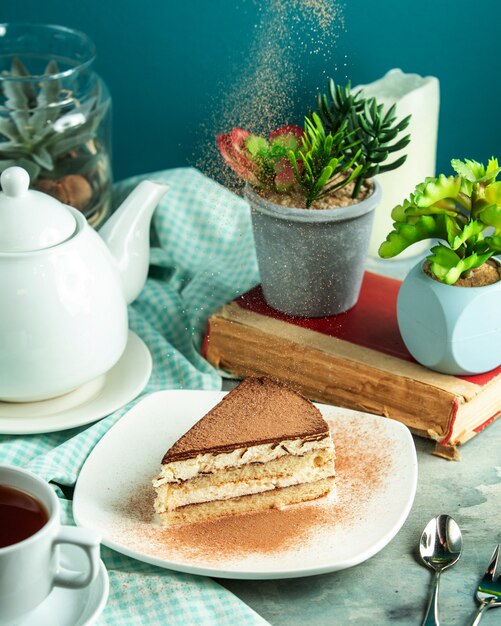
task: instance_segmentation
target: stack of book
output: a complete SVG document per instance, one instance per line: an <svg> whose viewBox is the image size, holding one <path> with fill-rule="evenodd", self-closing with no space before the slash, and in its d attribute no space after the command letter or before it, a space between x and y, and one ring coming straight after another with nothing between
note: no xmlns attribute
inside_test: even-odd
<svg viewBox="0 0 501 626"><path fill-rule="evenodd" d="M366 271L358 303L351 310L336 316L320 318L290 317L267 306L260 285L222 307L209 318L203 353L210 363L236 377L266 375L287 383L312 400L386 416L403 422L416 434L430 438L437 442L436 452L448 458L458 458L456 447L470 439L501 414L501 367L484 374L472 376L449 376L432 371L418 364L408 352L400 336L396 316L396 302L400 281Z"/></svg>

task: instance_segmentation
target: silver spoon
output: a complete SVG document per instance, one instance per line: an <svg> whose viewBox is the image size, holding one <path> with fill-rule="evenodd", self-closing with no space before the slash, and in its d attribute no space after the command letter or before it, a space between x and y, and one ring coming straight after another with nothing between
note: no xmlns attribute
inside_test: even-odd
<svg viewBox="0 0 501 626"><path fill-rule="evenodd" d="M463 544L460 528L453 518L445 514L441 514L430 520L422 533L420 541L420 557L427 566L435 571L434 587L422 626L439 626L438 613L438 597L440 576L443 571L456 563L461 555Z"/></svg>

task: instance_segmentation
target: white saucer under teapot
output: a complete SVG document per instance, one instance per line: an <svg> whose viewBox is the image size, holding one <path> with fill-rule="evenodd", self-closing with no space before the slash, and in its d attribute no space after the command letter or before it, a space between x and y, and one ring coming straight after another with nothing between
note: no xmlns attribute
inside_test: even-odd
<svg viewBox="0 0 501 626"><path fill-rule="evenodd" d="M18 402L41 400L58 396L73 390L108 371L120 358L125 348L128 334L127 304L135 299L144 285L149 265L149 228L154 209L169 187L158 183L143 180L97 233L80 212L43 193L29 189L29 175L21 167L10 167L1 174L0 212L0 400Z"/></svg>

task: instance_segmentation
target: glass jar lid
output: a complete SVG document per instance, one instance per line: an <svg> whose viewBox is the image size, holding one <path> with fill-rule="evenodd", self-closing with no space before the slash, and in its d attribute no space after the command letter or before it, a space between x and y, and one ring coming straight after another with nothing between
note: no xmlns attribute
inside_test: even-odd
<svg viewBox="0 0 501 626"><path fill-rule="evenodd" d="M66 206L54 198L46 194L29 189L30 180L27 171L20 167L10 167L1 174L0 181L2 188L0 195L0 252L27 252L44 249L59 244L71 237L75 232L77 223L75 218Z"/></svg>

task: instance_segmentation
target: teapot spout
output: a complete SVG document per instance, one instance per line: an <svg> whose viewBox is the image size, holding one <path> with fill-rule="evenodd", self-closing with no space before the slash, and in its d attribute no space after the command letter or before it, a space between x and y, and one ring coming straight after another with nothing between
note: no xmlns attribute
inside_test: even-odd
<svg viewBox="0 0 501 626"><path fill-rule="evenodd" d="M120 274L124 296L129 305L139 294L145 284L149 263L149 243L150 225L153 213L159 201L170 187L166 185L150 181L143 181L135 188L99 231L100 235L104 240L114 258Z"/></svg>

